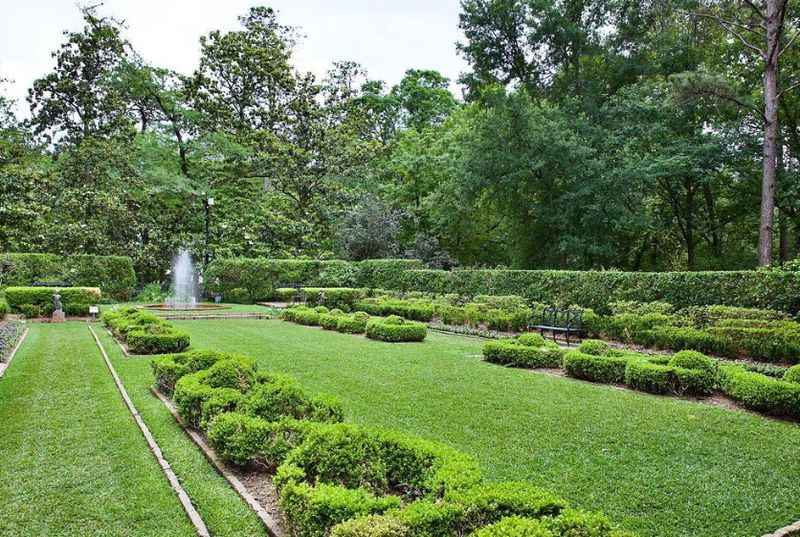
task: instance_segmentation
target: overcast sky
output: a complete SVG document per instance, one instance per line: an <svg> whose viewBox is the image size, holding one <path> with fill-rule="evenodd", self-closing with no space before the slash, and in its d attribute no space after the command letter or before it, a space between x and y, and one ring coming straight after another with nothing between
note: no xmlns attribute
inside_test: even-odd
<svg viewBox="0 0 800 537"><path fill-rule="evenodd" d="M246 12L253 5L268 5L278 10L280 23L299 26L305 37L296 48L295 65L302 70L323 75L334 60L352 60L361 63L368 71L370 77L385 80L391 84L398 82L407 68L436 69L453 80L466 68L455 49L455 42L462 38L458 30L459 0L275 0L268 2L233 0L106 0L100 12L125 20L128 26L127 36L137 50L152 64L190 74L199 58L199 37L214 29L234 29L238 27L237 16ZM82 26L76 2L72 0L0 0L5 8L0 23L0 77L14 80L8 91L17 101L17 110L27 116L26 93L32 82L52 69L54 62L50 55L63 42L63 30L79 30Z"/></svg>

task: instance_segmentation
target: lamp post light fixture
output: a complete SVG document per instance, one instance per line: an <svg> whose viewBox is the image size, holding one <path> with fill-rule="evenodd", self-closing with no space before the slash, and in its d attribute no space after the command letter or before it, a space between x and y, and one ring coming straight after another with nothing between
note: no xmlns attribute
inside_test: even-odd
<svg viewBox="0 0 800 537"><path fill-rule="evenodd" d="M203 193L204 199L205 225L205 236L204 259L204 269L209 264L210 258L209 246L210 240L210 209L214 204L215 202L213 197L207 197L206 193Z"/></svg>

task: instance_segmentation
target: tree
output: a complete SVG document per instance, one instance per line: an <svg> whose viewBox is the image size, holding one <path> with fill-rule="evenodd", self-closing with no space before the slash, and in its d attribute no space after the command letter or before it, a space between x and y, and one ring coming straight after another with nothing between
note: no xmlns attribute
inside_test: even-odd
<svg viewBox="0 0 800 537"><path fill-rule="evenodd" d="M98 16L94 7L82 8L85 25L81 32L64 32L67 39L60 49L52 54L56 61L56 66L53 72L35 81L27 96L31 111L31 121L36 135L44 135L48 141L58 141L63 137L69 142L75 143L86 137L103 137L132 134L132 123L129 104L120 90L113 82L113 74L125 57L125 42L121 36L121 24L113 19Z"/></svg>
<svg viewBox="0 0 800 537"><path fill-rule="evenodd" d="M763 162L758 251L759 264L766 267L772 263L773 230L774 222L776 182L779 152L779 113L780 101L783 94L795 88L800 82L780 89L779 70L780 59L794 43L800 32L796 31L788 40L784 39L789 0L764 0L760 2L745 0L724 0L709 2L708 10L697 12L698 16L712 19L744 46L745 51L756 55L760 62L760 67L763 77L763 107L761 111L763 122ZM736 97L726 95L730 100ZM739 101L743 106L745 101Z"/></svg>

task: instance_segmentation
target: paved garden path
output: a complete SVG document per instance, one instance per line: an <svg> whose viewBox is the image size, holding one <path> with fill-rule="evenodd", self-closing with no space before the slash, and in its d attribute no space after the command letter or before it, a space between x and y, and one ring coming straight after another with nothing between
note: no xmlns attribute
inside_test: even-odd
<svg viewBox="0 0 800 537"><path fill-rule="evenodd" d="M118 536L193 536L194 530L127 410L84 322L60 325L33 324L27 339L0 384L0 536L84 536L89 535Z"/></svg>

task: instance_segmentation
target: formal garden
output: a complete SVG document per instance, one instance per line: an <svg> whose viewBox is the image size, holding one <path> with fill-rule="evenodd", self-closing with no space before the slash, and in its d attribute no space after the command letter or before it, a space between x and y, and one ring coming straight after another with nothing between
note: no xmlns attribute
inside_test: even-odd
<svg viewBox="0 0 800 537"><path fill-rule="evenodd" d="M414 260L325 261L230 258L213 261L206 270L198 302L163 308L150 295L142 304L132 300L135 278L130 258L7 254L1 334L4 360L14 357L0 382L0 444L6 460L0 479L10 494L1 508L0 533L66 535L80 533L185 535L201 533L179 499L183 493L210 535L377 536L521 535L576 536L766 535L797 520L800 427L800 326L795 320L800 277L792 272L650 273L527 271L430 271ZM177 494L158 459L163 456L181 488ZM129 412L139 414L148 432L144 436ZM160 452L156 458L145 440L149 434Z"/></svg>
<svg viewBox="0 0 800 537"><path fill-rule="evenodd" d="M638 2L607 0L440 0L436 2L277 1L249 6L238 2L66 2L42 0L3 10L0 59L0 537L800 537L800 72L800 3L786 0L681 0Z"/></svg>

